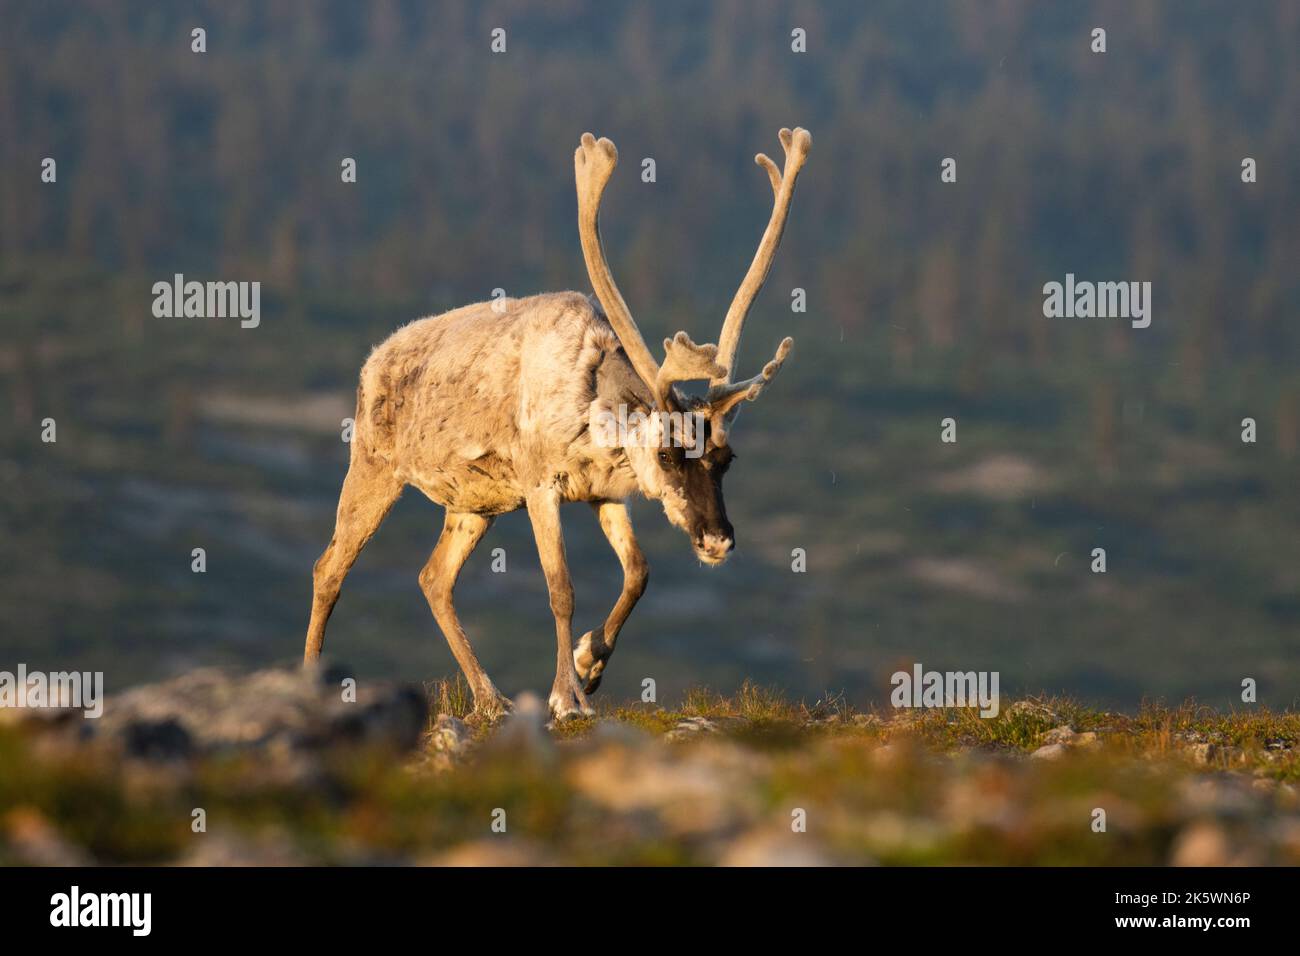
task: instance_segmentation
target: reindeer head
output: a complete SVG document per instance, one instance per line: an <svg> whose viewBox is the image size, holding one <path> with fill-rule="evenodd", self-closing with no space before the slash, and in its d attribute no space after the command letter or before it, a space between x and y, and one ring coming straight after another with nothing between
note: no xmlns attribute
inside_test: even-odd
<svg viewBox="0 0 1300 956"><path fill-rule="evenodd" d="M808 131L797 128L779 133L785 156L783 171L761 152L754 160L767 171L775 196L773 211L755 256L727 312L718 344L696 345L684 330L664 342L664 363L655 361L612 277L600 240L598 216L602 195L617 163L617 150L611 141L584 133L575 160L581 245L593 288L635 372L653 395L655 405L638 440L628 444L627 453L643 493L662 502L669 520L689 535L698 558L710 564L721 563L734 547L734 531L726 516L721 481L733 458L728 436L743 401L754 401L779 370L793 343L787 336L759 375L740 381L733 380L733 367L744 321L767 276L786 223L795 184L812 143ZM709 388L703 397L689 396L678 387L681 381L708 380Z"/></svg>

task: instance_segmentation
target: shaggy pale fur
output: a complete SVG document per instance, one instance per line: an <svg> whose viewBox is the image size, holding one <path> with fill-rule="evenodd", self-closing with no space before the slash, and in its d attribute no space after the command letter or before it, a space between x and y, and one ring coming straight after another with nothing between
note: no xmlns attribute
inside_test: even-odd
<svg viewBox="0 0 1300 956"><path fill-rule="evenodd" d="M618 159L612 143L585 134L575 156L581 246L600 305L580 293L568 292L475 304L404 326L374 350L361 371L350 463L339 501L333 538L314 568L314 592L304 660L315 661L322 651L324 631L347 572L406 484L415 487L446 509L443 532L419 579L429 605L473 691L476 709L491 715L510 707L480 665L453 609L452 593L461 568L497 515L526 507L534 532L556 623L557 669L549 705L557 718L592 712L585 698L597 688L624 621L645 589L648 573L623 500L636 491L661 502L670 521L690 534L698 558L711 564L722 561L735 544L721 495L721 480L732 458L725 434L741 400L756 398L782 364L791 344L787 338L758 377L732 384L729 369L745 315L765 277L783 229L796 177L811 143L805 131L781 131L787 166L782 176L764 156L776 197L772 219L723 329L725 347L697 345L683 332L664 342L666 361L655 362L613 280L599 240L597 220L601 195ZM624 590L603 624L572 642L573 593L565 557L558 506L567 501L589 501L624 570ZM696 412L709 422L703 454L691 458L673 446L663 421L654 412ZM597 438L606 415L620 420L635 411L650 416L646 440L613 444ZM687 399L675 386L688 378L711 381L704 399Z"/></svg>

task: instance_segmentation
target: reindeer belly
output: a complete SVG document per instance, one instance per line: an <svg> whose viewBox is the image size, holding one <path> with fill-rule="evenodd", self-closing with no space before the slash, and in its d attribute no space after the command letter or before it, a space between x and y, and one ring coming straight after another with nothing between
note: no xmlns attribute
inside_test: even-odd
<svg viewBox="0 0 1300 956"><path fill-rule="evenodd" d="M511 512L524 506L524 495L512 475L507 476L497 461L481 460L419 468L399 468L395 471L400 478L419 490L434 502L455 513L470 513L493 515Z"/></svg>

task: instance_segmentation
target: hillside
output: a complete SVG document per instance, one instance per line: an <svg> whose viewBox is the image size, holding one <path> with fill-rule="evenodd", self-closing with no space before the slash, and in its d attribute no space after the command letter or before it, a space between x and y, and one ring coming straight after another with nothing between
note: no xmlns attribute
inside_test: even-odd
<svg viewBox="0 0 1300 956"><path fill-rule="evenodd" d="M521 696L513 716L489 726L467 716L464 686L450 681L427 689L361 683L355 704L341 699L342 672L263 671L245 676L207 670L110 698L99 722L48 712L0 710L0 864L130 863L221 864L1085 864L1300 864L1300 715L1290 712L1215 713L1190 704L1145 706L1129 715L1096 711L1069 700L1022 699L987 721L966 710L859 712L839 698L804 705L749 684L731 699L698 689L670 707L636 703L603 707L598 717L546 728L538 701Z"/></svg>

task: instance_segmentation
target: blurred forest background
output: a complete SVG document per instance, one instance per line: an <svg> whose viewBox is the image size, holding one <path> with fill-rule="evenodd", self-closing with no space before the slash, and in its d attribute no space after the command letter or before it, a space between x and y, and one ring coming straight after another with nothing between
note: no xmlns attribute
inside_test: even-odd
<svg viewBox="0 0 1300 956"><path fill-rule="evenodd" d="M776 266L748 324L740 371L751 375L786 333L797 345L777 384L739 423L727 499L740 547L724 569L702 569L654 504L634 507L654 577L608 671L602 696L631 697L653 676L663 700L700 681L728 690L747 677L811 696L843 688L856 704L885 703L897 667L1000 670L1003 692L1053 690L1130 708L1146 696L1234 703L1243 677L1258 679L1261 702L1285 707L1300 689L1300 369L1300 5L1185 2L568 3L0 2L0 30L0 669L103 668L110 690L205 663L260 664L299 656L309 608L311 565L328 541L348 451L339 436L367 350L402 322L491 296L588 287L577 240L571 155L584 129L614 139L624 160L605 200L604 237L619 283L651 342L680 328L711 341L770 212L771 192L753 153L780 154L776 130L801 124L815 137ZM415 580L441 526L438 508L408 491L352 572L327 635L326 652L366 674L430 679L455 668ZM463 574L457 605L488 670L507 694L550 686L551 619L525 515L501 519ZM1041 285L1065 277L1153 282L1153 324L1043 318ZM154 319L151 285L172 278L263 282L261 327L217 319ZM618 568L586 507L574 506L566 525L581 631L602 619L619 591ZM958 159L958 183L940 183L942 158ZM958 420L958 443L939 442L942 418ZM509 572L491 573L491 548L506 548ZM1108 30L1106 54L1089 51L1094 26ZM190 52L192 28L206 28L208 53ZM58 183L41 183L42 158L57 159ZM340 182L342 158L357 159L358 182ZM1107 549L1107 574L1089 571L1094 547ZM657 183L640 182L641 158L656 159ZM807 573L791 573L791 549L807 549ZM507 29L507 52L490 52L492 28ZM57 420L57 444L40 442L43 418ZM1258 161L1258 183L1240 181L1245 156ZM807 313L791 312L792 288L807 289ZM207 573L190 572L194 547L207 549ZM1245 416L1258 421L1258 443L1241 442ZM793 28L807 30L807 53L791 52Z"/></svg>

